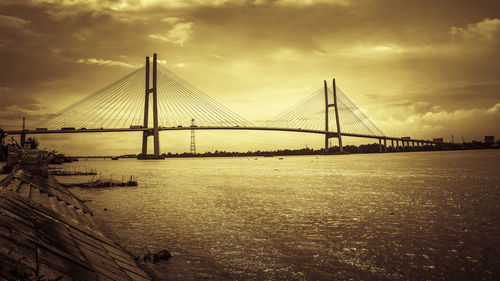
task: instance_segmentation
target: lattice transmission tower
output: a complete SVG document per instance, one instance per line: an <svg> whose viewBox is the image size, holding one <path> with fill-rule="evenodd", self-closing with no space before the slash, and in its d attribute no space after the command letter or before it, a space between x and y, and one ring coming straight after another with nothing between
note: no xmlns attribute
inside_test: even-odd
<svg viewBox="0 0 500 281"><path fill-rule="evenodd" d="M191 131L191 135L190 152L192 154L196 154L196 150L195 135L195 131L193 128ZM191 123L191 127L196 127L195 120L196 119L192 118Z"/></svg>

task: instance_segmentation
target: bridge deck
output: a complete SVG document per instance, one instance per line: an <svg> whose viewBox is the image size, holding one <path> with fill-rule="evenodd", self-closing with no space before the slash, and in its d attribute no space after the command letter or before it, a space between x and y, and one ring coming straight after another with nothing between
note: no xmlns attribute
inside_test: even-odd
<svg viewBox="0 0 500 281"><path fill-rule="evenodd" d="M336 137L338 132L320 130L316 130L296 128L263 127L253 126L255 127L225 126L192 126L188 127L186 126L182 127L178 126L179 127L160 127L159 130L162 131L187 130L247 130L270 131L297 132L302 133L327 134L332 137ZM11 135L28 134L46 134L69 133L91 133L114 132L129 132L152 131L154 128L98 128L94 129L79 129L71 130L67 129L47 130L7 130L6 133ZM417 139L404 139L396 137L369 135L347 133L342 133L342 136L365 138L388 140L409 141L419 142L429 144L434 144L435 142L429 140Z"/></svg>

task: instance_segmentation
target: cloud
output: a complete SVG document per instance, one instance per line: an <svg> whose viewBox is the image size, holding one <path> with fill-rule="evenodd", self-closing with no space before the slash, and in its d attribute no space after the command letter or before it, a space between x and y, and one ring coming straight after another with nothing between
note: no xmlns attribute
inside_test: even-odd
<svg viewBox="0 0 500 281"><path fill-rule="evenodd" d="M82 40L86 40L94 33L91 30L83 28L83 29L77 31L73 33L73 36L78 39L84 41Z"/></svg>
<svg viewBox="0 0 500 281"><path fill-rule="evenodd" d="M306 6L326 4L347 5L352 2L349 0L249 0L171 0L167 1L163 0L122 0L112 1L90 0L32 0L33 3L44 4L57 4L65 6L90 6L96 9L108 9L118 11L130 10L153 7L158 6L169 8L188 8L196 6L214 7L229 6L269 6L273 5L280 6Z"/></svg>
<svg viewBox="0 0 500 281"><path fill-rule="evenodd" d="M192 33L192 28L193 23L179 23L174 25L172 29L168 31L165 35L155 34L150 34L149 37L153 39L156 39L164 41L169 42L183 46L184 44L189 38Z"/></svg>
<svg viewBox="0 0 500 281"><path fill-rule="evenodd" d="M181 18L177 17L166 17L160 20L163 22L165 22L170 24L174 24L182 20Z"/></svg>
<svg viewBox="0 0 500 281"><path fill-rule="evenodd" d="M495 104L493 107L492 107L485 112L489 114L494 114L500 111L500 103Z"/></svg>
<svg viewBox="0 0 500 281"><path fill-rule="evenodd" d="M178 73L225 105L253 120L266 119L311 93L322 80L333 76L356 104L369 109L369 116L384 123L375 122L384 132L413 135L426 126L421 117L427 113L449 115L457 110L485 109L490 116L498 116L498 76L500 70L497 34L498 15L493 14L500 8L500 1L494 0L481 2L448 0L438 1L409 0L405 1L371 0L352 1L306 0L109 0L25 0L2 0L0 4L0 27L2 34L0 40L0 86L12 86L13 97L0 96L0 111L22 110L28 112L38 104L40 112L54 112L88 95L99 85L105 85L126 74L134 67L144 63L144 56L156 52ZM477 124L475 134L488 134L479 127L488 122L479 119L464 122L468 127ZM448 136L446 124L442 123L439 135ZM405 123L409 117L413 118L415 127ZM396 109L393 103L406 103ZM266 100L265 107L249 106L262 104ZM17 116L12 123L18 127ZM385 121L393 116L394 123ZM463 85L477 85L467 89ZM379 114L378 107L386 111ZM35 31L41 36L32 36Z"/></svg>
<svg viewBox="0 0 500 281"><path fill-rule="evenodd" d="M275 1L271 2L274 3L278 5L290 5L305 6L309 5L328 4L349 5L351 1L347 0L279 0ZM255 1L257 2L261 2L262 3L267 1Z"/></svg>
<svg viewBox="0 0 500 281"><path fill-rule="evenodd" d="M481 138L483 134L490 134L494 135L500 133L500 128L497 124L496 120L500 117L500 102L490 107L448 110L445 110L439 107L432 106L427 102L418 102L413 104L402 105L395 109L385 109L384 112L389 117L383 120L382 119L374 120L377 125L390 135L410 135L415 138L423 137L427 138L448 136L453 134L457 136L462 135L468 138ZM399 110L405 112L405 116L394 114L394 113ZM391 128L387 130L383 129Z"/></svg>
<svg viewBox="0 0 500 281"><path fill-rule="evenodd" d="M0 86L0 111L6 115L8 111L17 110L39 110L40 106L39 102L31 96L23 95L14 90L8 86Z"/></svg>
<svg viewBox="0 0 500 281"><path fill-rule="evenodd" d="M48 116L45 114L39 114L34 110L28 110L14 109L14 108L10 110L0 111L0 120L4 121L18 121L16 122L7 122L9 123L13 123L14 126L7 126L4 128L10 127L15 129L16 125L20 125L20 121L23 117L27 117L28 125L34 121L32 120L38 120L41 118L45 118Z"/></svg>
<svg viewBox="0 0 500 281"><path fill-rule="evenodd" d="M79 58L78 63L93 65L100 65L115 66L119 66L132 68L136 68L140 66L141 65L136 65L118 61L107 60L101 59L91 58L87 58L89 59L80 59Z"/></svg>
<svg viewBox="0 0 500 281"><path fill-rule="evenodd" d="M492 19L486 18L480 22L469 24L465 27L457 27L453 26L451 29L451 35L457 38L468 39L484 39L489 40L498 39L500 35L500 19Z"/></svg>
<svg viewBox="0 0 500 281"><path fill-rule="evenodd" d="M404 54L417 52L416 50L409 47L404 47L392 44L393 45L358 45L351 47L341 48L337 50L329 49L329 47L324 47L327 51L316 51L317 55L330 56L343 56L350 57L373 58L390 58L397 57Z"/></svg>
<svg viewBox="0 0 500 281"><path fill-rule="evenodd" d="M213 57L218 59L222 59L223 57L220 55L212 53L210 53L206 55L209 55L207 56Z"/></svg>
<svg viewBox="0 0 500 281"><path fill-rule="evenodd" d="M419 114L435 113L440 111L441 110L442 110L440 106L431 104L430 102L426 102L420 101L421 102L416 102L412 104L409 106L412 112Z"/></svg>
<svg viewBox="0 0 500 281"><path fill-rule="evenodd" d="M22 18L10 16L2 15L0 15L0 27L13 28L23 28L30 24L30 21Z"/></svg>

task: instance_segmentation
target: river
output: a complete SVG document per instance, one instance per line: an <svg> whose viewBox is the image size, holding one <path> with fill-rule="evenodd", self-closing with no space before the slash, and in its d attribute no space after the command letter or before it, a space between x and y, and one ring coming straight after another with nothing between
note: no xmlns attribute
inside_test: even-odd
<svg viewBox="0 0 500 281"><path fill-rule="evenodd" d="M106 178L119 179L133 175L138 178L139 186L102 189L71 189L78 197L92 201L87 203L114 238L132 253L138 254L145 245L153 250L168 249L174 257L156 266L167 279L193 280L206 279L231 280L498 280L500 267L500 150L477 151L456 151L315 156L216 158L193 158L141 161L133 159L107 160L84 160L64 165L63 169L97 169Z"/></svg>

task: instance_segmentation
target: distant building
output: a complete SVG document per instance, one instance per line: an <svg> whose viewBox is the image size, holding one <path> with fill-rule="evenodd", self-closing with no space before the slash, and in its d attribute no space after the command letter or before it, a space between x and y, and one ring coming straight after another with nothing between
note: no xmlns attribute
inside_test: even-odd
<svg viewBox="0 0 500 281"><path fill-rule="evenodd" d="M443 138L433 138L433 142L438 143L443 143L443 141L444 143Z"/></svg>
<svg viewBox="0 0 500 281"><path fill-rule="evenodd" d="M411 140L411 137L407 136L408 137L401 137L402 140Z"/></svg>
<svg viewBox="0 0 500 281"><path fill-rule="evenodd" d="M484 138L484 142L487 144L494 144L495 142L495 137L493 136L485 136Z"/></svg>

